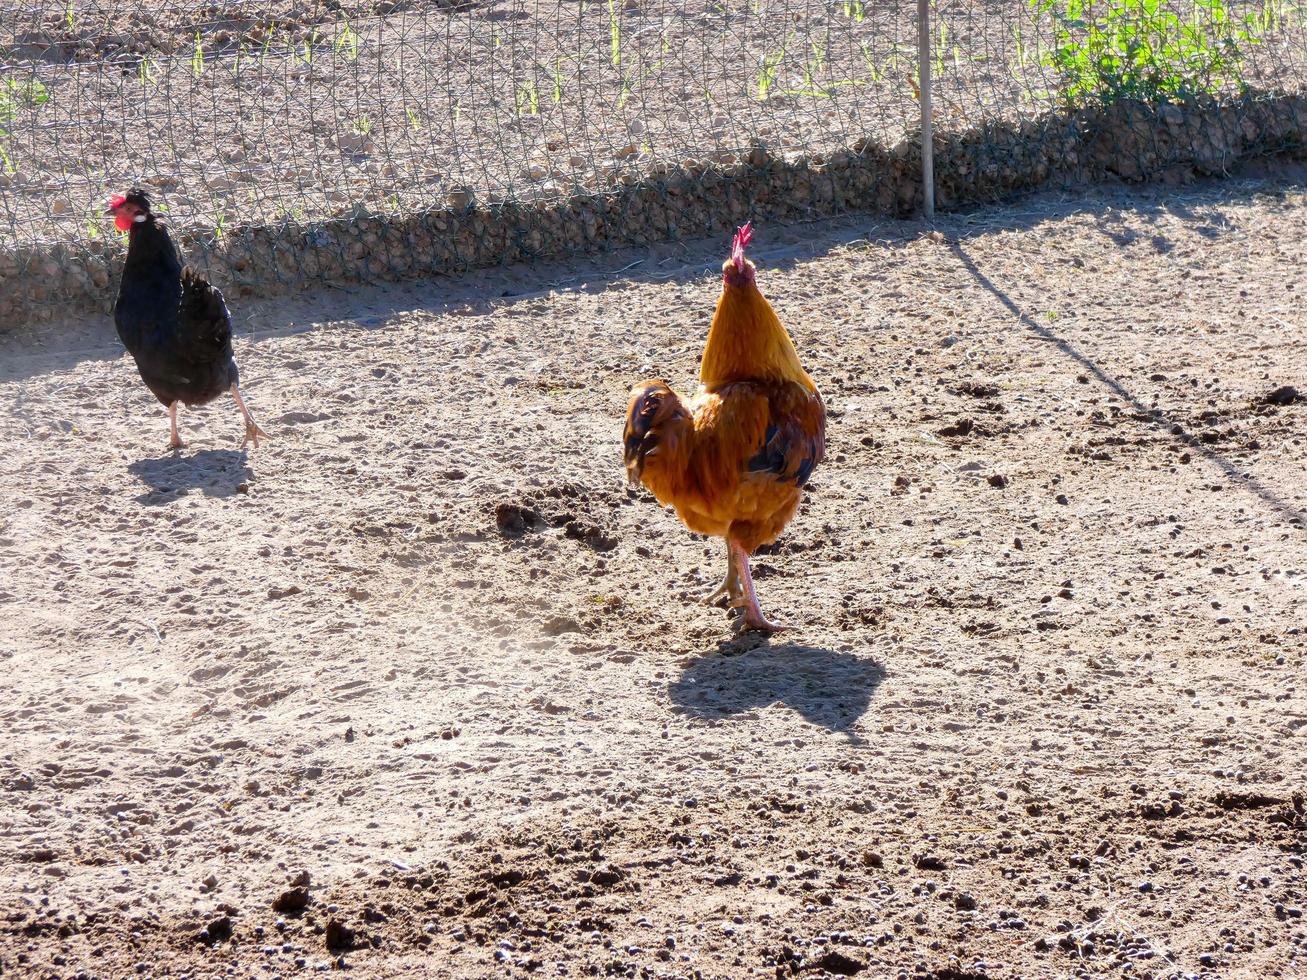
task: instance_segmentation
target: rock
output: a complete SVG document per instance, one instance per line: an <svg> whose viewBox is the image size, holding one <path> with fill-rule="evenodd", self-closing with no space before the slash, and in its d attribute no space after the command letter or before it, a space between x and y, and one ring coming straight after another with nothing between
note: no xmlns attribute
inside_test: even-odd
<svg viewBox="0 0 1307 980"><path fill-rule="evenodd" d="M301 887L296 887L283 892L272 904L272 910L281 913L291 913L301 911L309 905L310 897L306 889Z"/></svg>
<svg viewBox="0 0 1307 980"><path fill-rule="evenodd" d="M311 884L311 874L306 870L301 870L288 876L287 882L290 886L306 888Z"/></svg>
<svg viewBox="0 0 1307 980"><path fill-rule="evenodd" d="M970 893L960 892L955 897L954 901L955 907L960 910L969 911L977 909L977 900Z"/></svg>
<svg viewBox="0 0 1307 980"><path fill-rule="evenodd" d="M325 946L329 952L333 952L351 949L355 941L355 931L347 927L334 917L328 920L324 935Z"/></svg>

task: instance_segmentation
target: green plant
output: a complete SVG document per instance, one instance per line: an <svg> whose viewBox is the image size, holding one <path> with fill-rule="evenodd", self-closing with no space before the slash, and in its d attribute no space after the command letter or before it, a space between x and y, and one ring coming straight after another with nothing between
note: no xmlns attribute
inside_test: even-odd
<svg viewBox="0 0 1307 980"><path fill-rule="evenodd" d="M203 74L205 67L205 58L201 35L198 30L195 35L195 45L191 60L191 65L194 76L198 78Z"/></svg>
<svg viewBox="0 0 1307 980"><path fill-rule="evenodd" d="M863 0L843 0L841 7L843 15L851 19L856 23L862 23L866 15L865 6Z"/></svg>
<svg viewBox="0 0 1307 980"><path fill-rule="evenodd" d="M405 112L409 125L414 132L421 131L422 127L421 117L419 111L407 106Z"/></svg>
<svg viewBox="0 0 1307 980"><path fill-rule="evenodd" d="M358 35L352 30L347 19L342 19L342 28L337 34L333 46L333 50L337 55L344 54L349 61L353 61L358 57L359 45Z"/></svg>
<svg viewBox="0 0 1307 980"><path fill-rule="evenodd" d="M617 0L608 0L608 7L610 34L611 61L614 67L620 67L621 59L621 29L620 18L617 6Z"/></svg>
<svg viewBox="0 0 1307 980"><path fill-rule="evenodd" d="M13 162L4 145L4 141L13 134L11 126L24 112L35 109L47 103L50 99L49 89L36 78L25 82L12 78L7 78L0 85L0 166L4 171L12 173L14 169Z"/></svg>
<svg viewBox="0 0 1307 980"><path fill-rule="evenodd" d="M787 37L778 49L770 53L764 53L758 73L758 101L765 101L768 97L771 90L776 84L781 64L785 58L789 37Z"/></svg>
<svg viewBox="0 0 1307 980"><path fill-rule="evenodd" d="M534 80L528 80L518 89L515 99L516 112L518 116L539 114L539 93Z"/></svg>
<svg viewBox="0 0 1307 980"><path fill-rule="evenodd" d="M374 125L367 113L363 113L351 122L351 129L355 134L366 137L370 135L373 129Z"/></svg>
<svg viewBox="0 0 1307 980"><path fill-rule="evenodd" d="M555 105L561 104L564 88L563 83L562 60L561 57L556 60L555 65L551 72L553 80L553 101Z"/></svg>
<svg viewBox="0 0 1307 980"><path fill-rule="evenodd" d="M1257 14L1249 14L1241 23L1232 18L1224 0L1194 0L1193 16L1186 20L1163 6L1161 0L1107 0L1091 8L1087 0L1028 0L1039 14L1048 13L1054 22L1054 47L1042 55L1042 63L1056 71L1062 80L1064 94L1071 102L1123 100L1170 101L1189 99L1243 86L1242 64L1245 48L1260 41L1262 31Z"/></svg>
<svg viewBox="0 0 1307 980"><path fill-rule="evenodd" d="M304 39L301 50L296 49L293 37L291 37L291 50L292 60L300 60L307 66L311 66L315 52L315 45L319 39L319 35L316 29L312 29Z"/></svg>

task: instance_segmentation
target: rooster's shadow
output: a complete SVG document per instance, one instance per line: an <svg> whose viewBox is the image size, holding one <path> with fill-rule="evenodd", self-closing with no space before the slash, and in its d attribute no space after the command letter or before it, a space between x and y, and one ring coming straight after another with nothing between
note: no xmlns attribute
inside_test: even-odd
<svg viewBox="0 0 1307 980"><path fill-rule="evenodd" d="M884 668L872 659L821 647L798 644L734 640L721 644L717 651L697 656L684 667L679 677L668 685L671 702L693 716L715 720L781 702L809 722L831 731L843 733L856 742L862 740L851 730L870 706L871 699L886 676Z"/></svg>
<svg viewBox="0 0 1307 980"><path fill-rule="evenodd" d="M225 498L244 491L253 475L248 466L248 456L244 450L208 449L190 453L171 453L155 458L140 459L126 468L151 489L135 498L140 504L155 506L166 504L192 491L198 491L209 497Z"/></svg>

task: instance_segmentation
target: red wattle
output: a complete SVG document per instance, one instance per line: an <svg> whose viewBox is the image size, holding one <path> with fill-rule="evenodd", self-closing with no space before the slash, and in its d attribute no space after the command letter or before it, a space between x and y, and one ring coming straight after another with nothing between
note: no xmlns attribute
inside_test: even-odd
<svg viewBox="0 0 1307 980"><path fill-rule="evenodd" d="M133 224L133 220L130 216L118 213L115 217L115 227L120 231L125 232L129 231Z"/></svg>

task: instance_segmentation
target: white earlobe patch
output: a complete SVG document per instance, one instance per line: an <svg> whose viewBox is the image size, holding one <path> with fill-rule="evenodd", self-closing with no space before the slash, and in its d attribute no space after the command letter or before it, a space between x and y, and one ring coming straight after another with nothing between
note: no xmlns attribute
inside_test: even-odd
<svg viewBox="0 0 1307 980"><path fill-rule="evenodd" d="M146 214L142 213L138 213L133 217L133 221L137 223L143 222L147 220Z"/></svg>

